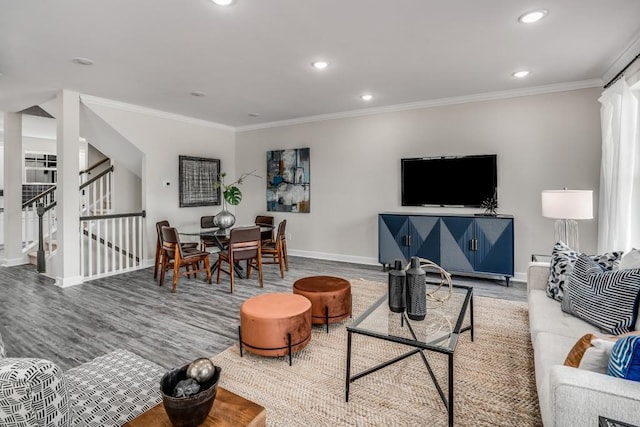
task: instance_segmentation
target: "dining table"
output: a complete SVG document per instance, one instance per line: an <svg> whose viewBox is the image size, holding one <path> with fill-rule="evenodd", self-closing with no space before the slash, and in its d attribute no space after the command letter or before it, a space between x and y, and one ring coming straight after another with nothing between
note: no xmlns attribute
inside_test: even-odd
<svg viewBox="0 0 640 427"><path fill-rule="evenodd" d="M216 245L215 249L208 252L217 253L227 249L227 244L229 240L231 230L234 228L243 227L249 227L256 226L256 224L238 224L228 228L197 228L182 227L177 231L181 236L199 237L200 240L205 239L209 241L214 241ZM240 278L244 278L242 274L243 267L238 262L234 262L234 269ZM273 231L273 225L263 224L259 225L261 232ZM213 273L217 267L217 263L211 268Z"/></svg>

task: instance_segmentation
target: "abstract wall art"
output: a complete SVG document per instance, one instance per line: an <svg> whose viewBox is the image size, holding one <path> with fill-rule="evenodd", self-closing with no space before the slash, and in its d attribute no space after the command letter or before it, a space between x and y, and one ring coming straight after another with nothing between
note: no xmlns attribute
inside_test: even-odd
<svg viewBox="0 0 640 427"><path fill-rule="evenodd" d="M310 213L310 148L305 148L295 149L276 150L267 152L267 184L266 195L268 211L306 213Z"/></svg>
<svg viewBox="0 0 640 427"><path fill-rule="evenodd" d="M213 184L218 178L220 171L220 160L207 158L185 156L179 155L179 207L189 207L219 205L221 204L221 197L220 188L215 189Z"/></svg>

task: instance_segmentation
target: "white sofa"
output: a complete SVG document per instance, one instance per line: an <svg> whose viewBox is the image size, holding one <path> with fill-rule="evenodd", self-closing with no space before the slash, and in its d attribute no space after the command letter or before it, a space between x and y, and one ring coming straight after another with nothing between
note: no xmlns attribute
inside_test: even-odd
<svg viewBox="0 0 640 427"><path fill-rule="evenodd" d="M558 426L598 426L599 416L640 426L640 383L582 369L564 366L565 359L577 340L585 334L592 333L598 336L606 336L594 326L562 311L559 302L546 296L546 286L550 271L549 263L541 262L531 262L528 269L527 284L530 330L534 353L536 384L542 418L545 427Z"/></svg>
<svg viewBox="0 0 640 427"><path fill-rule="evenodd" d="M159 390L160 379L165 371L162 367L126 350L117 350L64 372L52 362L44 359L30 358L5 358L3 343L0 335L0 427L49 427L90 426L113 427L120 426L156 405L162 400Z"/></svg>

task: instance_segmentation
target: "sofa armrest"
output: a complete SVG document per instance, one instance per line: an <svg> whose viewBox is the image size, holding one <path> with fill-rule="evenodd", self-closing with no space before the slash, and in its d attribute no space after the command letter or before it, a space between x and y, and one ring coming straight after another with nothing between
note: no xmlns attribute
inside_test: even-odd
<svg viewBox="0 0 640 427"><path fill-rule="evenodd" d="M60 368L52 362L43 359L25 358L2 358L0 362L0 425L9 425L17 427L43 426L68 427L70 420L67 383Z"/></svg>
<svg viewBox="0 0 640 427"><path fill-rule="evenodd" d="M556 426L598 426L598 416L603 416L634 425L640 425L640 412L638 408L640 401L640 382L631 381L581 369L559 365L551 366L550 379L551 405Z"/></svg>
<svg viewBox="0 0 640 427"><path fill-rule="evenodd" d="M534 289L539 290L546 290L546 288L550 272L550 262L530 262L528 267L527 276L527 293Z"/></svg>

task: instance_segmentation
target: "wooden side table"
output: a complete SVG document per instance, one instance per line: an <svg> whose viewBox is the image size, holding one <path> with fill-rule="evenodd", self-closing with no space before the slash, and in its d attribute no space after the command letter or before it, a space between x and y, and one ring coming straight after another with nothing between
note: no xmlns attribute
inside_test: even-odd
<svg viewBox="0 0 640 427"><path fill-rule="evenodd" d="M265 408L223 388L219 387L210 413L200 427L266 427L266 412ZM165 410L163 402L157 405L126 424L125 427L173 427Z"/></svg>

